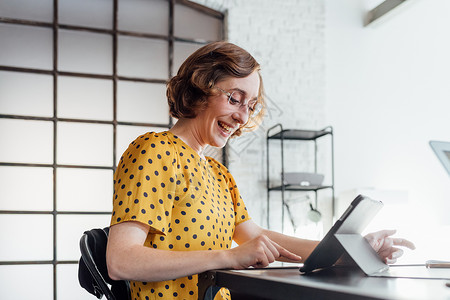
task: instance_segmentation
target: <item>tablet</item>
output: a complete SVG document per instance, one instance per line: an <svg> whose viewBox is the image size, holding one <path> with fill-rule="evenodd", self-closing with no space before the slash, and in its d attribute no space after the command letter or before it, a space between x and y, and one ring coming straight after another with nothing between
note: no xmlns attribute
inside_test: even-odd
<svg viewBox="0 0 450 300"><path fill-rule="evenodd" d="M351 203L341 217L333 226L305 261L303 265L300 269L300 273L308 273L317 270L333 266L345 251L342 245L338 240L336 235L351 235L353 234L360 235L368 224L383 206L382 202L374 200L362 195L358 195Z"/></svg>

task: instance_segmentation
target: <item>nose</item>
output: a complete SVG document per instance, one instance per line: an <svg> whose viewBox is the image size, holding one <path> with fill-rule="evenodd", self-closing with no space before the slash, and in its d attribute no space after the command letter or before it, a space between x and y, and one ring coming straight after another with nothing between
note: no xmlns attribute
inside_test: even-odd
<svg viewBox="0 0 450 300"><path fill-rule="evenodd" d="M249 109L247 105L243 105L236 110L235 111L232 116L234 120L240 124L246 124L249 118Z"/></svg>

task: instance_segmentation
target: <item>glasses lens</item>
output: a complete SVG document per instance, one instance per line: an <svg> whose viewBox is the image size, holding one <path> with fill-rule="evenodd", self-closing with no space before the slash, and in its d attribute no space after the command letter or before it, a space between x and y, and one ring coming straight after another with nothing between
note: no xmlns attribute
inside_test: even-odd
<svg viewBox="0 0 450 300"><path fill-rule="evenodd" d="M262 104L257 101L259 100L249 100L248 103L245 98L246 94L239 91L235 91L233 92L232 92L229 98L229 103L233 105L239 105L239 107L242 107L247 106L250 113L250 114L254 115L260 112L262 108Z"/></svg>
<svg viewBox="0 0 450 300"><path fill-rule="evenodd" d="M252 115L257 115L260 111L261 113L262 107L263 107L261 103L259 103L255 102L253 106Z"/></svg>
<svg viewBox="0 0 450 300"><path fill-rule="evenodd" d="M235 102L234 104L237 104L237 102L242 105L245 101L245 96L242 92L236 91L235 91L231 93L231 98L236 101Z"/></svg>

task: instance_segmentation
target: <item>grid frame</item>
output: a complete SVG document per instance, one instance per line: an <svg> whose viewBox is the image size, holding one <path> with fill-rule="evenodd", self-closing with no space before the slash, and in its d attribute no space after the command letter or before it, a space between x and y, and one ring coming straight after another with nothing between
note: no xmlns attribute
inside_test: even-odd
<svg viewBox="0 0 450 300"><path fill-rule="evenodd" d="M118 61L118 38L122 36L137 37L168 42L168 70L167 79L173 76L172 72L174 63L174 43L178 42L202 45L212 41L207 40L182 38L174 35L175 11L175 5L181 5L186 6L199 12L220 20L221 24L221 39L225 39L225 14L186 0L157 0L169 3L168 24L168 35L162 35L119 30L118 25L119 0L113 0L113 18L112 29L103 29L94 27L60 24L58 13L59 0L53 0L53 22L34 21L14 18L0 17L0 24L8 24L47 28L52 30L52 70L0 65L0 71L47 75L52 76L53 84L53 117L46 117L6 114L0 114L0 119L30 120L51 122L53 126L53 163L38 163L0 162L0 166L17 167L51 168L53 184L52 197L52 210L39 211L35 210L0 210L0 215L51 215L53 223L52 234L53 246L52 260L36 260L0 261L0 265L53 265L53 299L57 300L57 266L64 264L78 264L78 260L58 260L57 234L58 230L57 219L58 215L110 215L112 211L58 211L57 206L57 169L64 168L110 170L115 171L117 158L117 135L117 128L121 125L151 127L170 128L173 124L173 119L167 115L167 123L127 122L117 120L117 106L118 98L117 91L119 81L165 84L167 80L151 78L120 76L117 69ZM109 166L57 164L58 144L57 135L59 122L113 125L113 142L112 149L113 164ZM113 91L113 117L111 121L91 119L65 118L58 117L58 79L61 76L80 78L106 79L112 81ZM58 70L58 43L60 30L70 30L75 31L106 34L112 36L112 65L113 69L111 75L63 71ZM226 148L224 148L222 154L223 162L226 166Z"/></svg>

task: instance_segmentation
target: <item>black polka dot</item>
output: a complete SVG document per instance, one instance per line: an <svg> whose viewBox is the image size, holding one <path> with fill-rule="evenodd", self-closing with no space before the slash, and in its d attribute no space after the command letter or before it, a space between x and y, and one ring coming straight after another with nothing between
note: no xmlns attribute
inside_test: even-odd
<svg viewBox="0 0 450 300"><path fill-rule="evenodd" d="M248 219L245 208L236 187L223 186L233 182L225 167L213 159L202 160L190 147L186 147L182 141L173 141L174 137L168 132L160 134L151 132L140 136L122 156L114 183L114 196L113 218L115 222L124 222L123 218L134 219L146 222L151 226L148 244L149 247L166 250L189 250L193 249L214 250L231 248L233 235L235 231L235 222ZM155 298L169 298L171 293L174 299L183 299L196 294L196 281L186 282L191 276L167 281L153 290ZM150 286L146 289L143 283L132 285L132 299L137 298L143 299L147 297L152 299ZM138 200L137 204L130 203L130 200Z"/></svg>

